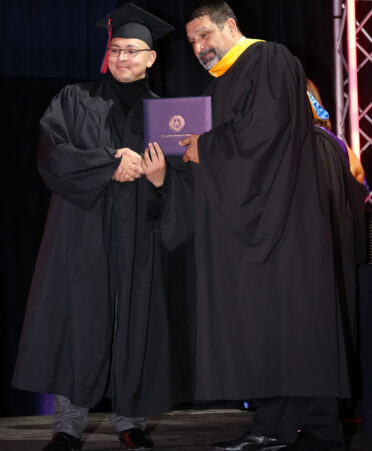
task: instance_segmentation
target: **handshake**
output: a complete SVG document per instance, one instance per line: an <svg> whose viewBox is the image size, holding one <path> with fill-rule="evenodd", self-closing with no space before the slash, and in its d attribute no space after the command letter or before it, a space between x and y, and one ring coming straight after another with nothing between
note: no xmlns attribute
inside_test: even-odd
<svg viewBox="0 0 372 451"><path fill-rule="evenodd" d="M160 147L157 143L150 143L144 153L143 158L137 153L128 148L124 148L118 149L115 155L115 158L121 158L121 162L112 177L112 180L123 183L124 182L131 182L143 175L157 188L163 185L166 172L166 163L164 155Z"/></svg>

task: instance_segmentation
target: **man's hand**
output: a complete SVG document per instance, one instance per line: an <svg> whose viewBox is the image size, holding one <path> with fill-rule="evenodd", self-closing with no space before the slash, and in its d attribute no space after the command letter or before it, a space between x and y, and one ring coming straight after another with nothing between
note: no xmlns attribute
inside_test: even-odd
<svg viewBox="0 0 372 451"><path fill-rule="evenodd" d="M199 164L198 145L198 139L200 135L192 135L180 141L179 144L183 146L188 146L188 147L182 158L183 162L188 162L190 161Z"/></svg>
<svg viewBox="0 0 372 451"><path fill-rule="evenodd" d="M112 179L118 182L124 182L133 181L137 178L140 178L143 173L141 165L142 158L139 154L128 148L122 148L118 149L115 155L115 158L121 158L121 163L113 174Z"/></svg>
<svg viewBox="0 0 372 451"><path fill-rule="evenodd" d="M150 143L145 151L143 160L142 161L142 168L145 175L148 180L157 188L163 185L165 177L166 171L166 162L162 151L158 143Z"/></svg>

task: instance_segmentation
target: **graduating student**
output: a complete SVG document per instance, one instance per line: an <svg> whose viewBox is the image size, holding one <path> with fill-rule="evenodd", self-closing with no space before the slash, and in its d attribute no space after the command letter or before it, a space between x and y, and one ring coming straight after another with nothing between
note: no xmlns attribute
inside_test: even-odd
<svg viewBox="0 0 372 451"><path fill-rule="evenodd" d="M146 72L154 63L157 55L153 48L153 41L172 31L173 27L142 9L130 3L112 12L96 25L109 28L109 41L102 69L108 76L104 80L66 86L52 101L41 120L41 133L37 157L38 167L46 185L53 193L44 234L35 268L12 385L21 389L55 394L54 437L44 451L70 451L78 448L81 434L85 427L89 408L94 407L105 395L111 398L113 415L111 421L127 449L150 449L153 443L144 434L145 416L169 410L171 406L171 391L164 254L160 244L158 226L162 211L162 186L166 170L163 153L156 154L151 146L141 158L140 153L144 150L142 108L142 99L156 96L148 87Z"/></svg>

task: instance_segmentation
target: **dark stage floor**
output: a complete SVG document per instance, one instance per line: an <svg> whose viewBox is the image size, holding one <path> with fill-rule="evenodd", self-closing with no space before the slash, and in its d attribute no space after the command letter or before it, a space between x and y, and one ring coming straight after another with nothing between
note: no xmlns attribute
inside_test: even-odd
<svg viewBox="0 0 372 451"><path fill-rule="evenodd" d="M181 450L186 451L207 450L211 449L209 445L213 442L233 438L239 435L247 429L253 414L252 412L228 409L224 410L210 410L188 410L176 411L156 417L151 417L148 422L148 426L156 446L153 450ZM35 416L33 417L22 417L0 418L0 451L39 451L50 438L50 432L51 416ZM98 451L111 451L120 449L117 437L113 432L109 420L109 414L94 413L89 416L89 423L86 431L83 436L84 443L83 451L93 450ZM357 425L354 432L354 426L347 425L346 436L350 451L372 451L372 436L363 435L360 430L362 425Z"/></svg>

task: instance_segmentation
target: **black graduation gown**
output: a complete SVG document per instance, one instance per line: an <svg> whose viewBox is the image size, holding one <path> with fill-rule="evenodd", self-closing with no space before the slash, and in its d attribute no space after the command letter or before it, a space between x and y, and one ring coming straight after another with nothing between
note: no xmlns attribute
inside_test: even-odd
<svg viewBox="0 0 372 451"><path fill-rule="evenodd" d="M212 82L207 92L213 98L213 130L200 136L198 143L200 165L195 165L195 254L197 282L195 397L201 399L240 399L282 396L350 396L345 348L334 273L331 228L324 183L315 146L303 70L298 60L279 44L259 42L249 47L226 73Z"/></svg>
<svg viewBox="0 0 372 451"><path fill-rule="evenodd" d="M166 296L163 251L160 245L158 225L162 210L161 196L145 178L129 183L120 184L111 180L119 161L113 157L118 147L129 147L138 152L143 152L142 98L155 96L145 87L137 101L127 112L126 118L120 125L116 111L119 100L110 80L68 86L54 98L41 121L41 135L38 153L38 166L46 185L53 193L44 234L35 268L13 380L14 387L34 391L65 395L74 405L94 407L106 392L112 397L113 412L129 416L142 416L169 410L171 406L171 391Z"/></svg>
<svg viewBox="0 0 372 451"><path fill-rule="evenodd" d="M326 185L332 224L332 236L334 252L335 269L340 305L349 357L349 364L356 362L353 360L357 335L357 319L356 296L357 292L356 269L356 263L363 263L366 259L366 233L364 209L364 201L367 193L365 186L355 180L350 171L349 163L347 155L340 146L335 137L325 129L315 126L315 138ZM358 368L354 365L354 371Z"/></svg>

